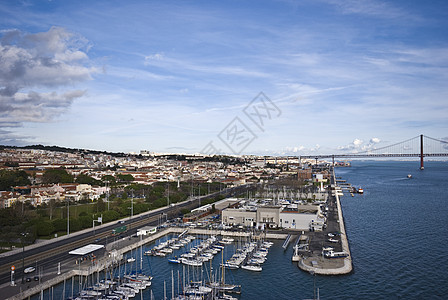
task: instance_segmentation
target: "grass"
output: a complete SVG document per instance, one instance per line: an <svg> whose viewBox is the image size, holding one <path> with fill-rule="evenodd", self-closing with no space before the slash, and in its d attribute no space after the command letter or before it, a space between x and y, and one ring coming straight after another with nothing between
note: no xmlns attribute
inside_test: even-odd
<svg viewBox="0 0 448 300"><path fill-rule="evenodd" d="M88 203L86 204L70 205L69 211L70 213L70 218L77 218L81 212L85 212L89 215L96 213L96 206L93 204ZM56 218L63 218L60 216L66 216L67 207L58 207L53 210L53 217Z"/></svg>

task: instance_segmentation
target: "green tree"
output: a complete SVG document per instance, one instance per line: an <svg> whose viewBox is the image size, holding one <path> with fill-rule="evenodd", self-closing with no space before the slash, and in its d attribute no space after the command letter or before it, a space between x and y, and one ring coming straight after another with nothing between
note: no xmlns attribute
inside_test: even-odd
<svg viewBox="0 0 448 300"><path fill-rule="evenodd" d="M96 205L95 203L96 209L97 212L102 212L106 210L106 205L103 199L99 198L101 199L98 199Z"/></svg>
<svg viewBox="0 0 448 300"><path fill-rule="evenodd" d="M128 183L134 181L134 177L130 174L118 174L117 177L118 181L124 183Z"/></svg>
<svg viewBox="0 0 448 300"><path fill-rule="evenodd" d="M0 190L5 191L10 191L12 187L17 186L30 185L31 183L26 172L24 171L16 171L4 170L0 170Z"/></svg>
<svg viewBox="0 0 448 300"><path fill-rule="evenodd" d="M93 178L93 177L83 174L79 174L81 175L78 175L75 182L81 184L88 184L93 186L96 185L102 185L102 181Z"/></svg>
<svg viewBox="0 0 448 300"><path fill-rule="evenodd" d="M47 236L51 234L55 229L52 223L48 221L46 221L42 220L36 223L37 236Z"/></svg>
<svg viewBox="0 0 448 300"><path fill-rule="evenodd" d="M103 214L103 223L105 223L119 219L120 215L117 211L111 210L107 211L106 210Z"/></svg>
<svg viewBox="0 0 448 300"><path fill-rule="evenodd" d="M93 219L92 217L87 215L88 216L82 216L78 218L79 221L81 226L83 229L92 227L93 225Z"/></svg>
<svg viewBox="0 0 448 300"><path fill-rule="evenodd" d="M105 186L106 182L108 182L110 186L116 184L116 178L114 176L110 175L105 175L101 178L101 182L102 181Z"/></svg>
<svg viewBox="0 0 448 300"><path fill-rule="evenodd" d="M61 231L66 231L67 229L67 219L60 219L60 218L52 221L53 227L54 227L54 231L58 232Z"/></svg>
<svg viewBox="0 0 448 300"><path fill-rule="evenodd" d="M46 170L44 174L42 179L44 183L73 183L73 176L67 173L68 172L64 169L60 168L61 169L52 169Z"/></svg>
<svg viewBox="0 0 448 300"><path fill-rule="evenodd" d="M70 219L70 231L73 232L78 231L82 229L82 225L79 219Z"/></svg>

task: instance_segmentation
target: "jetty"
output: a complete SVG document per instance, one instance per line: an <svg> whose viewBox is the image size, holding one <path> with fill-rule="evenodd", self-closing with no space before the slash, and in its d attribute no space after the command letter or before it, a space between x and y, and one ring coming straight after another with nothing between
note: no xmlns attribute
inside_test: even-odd
<svg viewBox="0 0 448 300"><path fill-rule="evenodd" d="M347 257L328 258L324 256L324 249L315 249L311 253L302 256L298 263L299 268L312 274L327 275L342 275L350 273L353 269L351 256L347 237L344 222L340 200L340 193L337 192L333 193L335 207L334 208L336 216L336 222L339 228L337 233L333 233L326 231L318 233L315 233L315 238L320 238L323 242L327 236L338 235L338 240L334 239L331 239L332 242L336 241L336 246L341 248L341 252L347 254ZM333 182L336 183L334 169L333 170ZM337 186L335 184L335 190L337 190Z"/></svg>

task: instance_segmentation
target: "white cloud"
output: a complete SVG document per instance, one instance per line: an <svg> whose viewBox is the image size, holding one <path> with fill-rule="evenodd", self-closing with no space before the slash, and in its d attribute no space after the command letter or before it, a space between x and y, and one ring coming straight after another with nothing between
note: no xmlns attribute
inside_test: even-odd
<svg viewBox="0 0 448 300"><path fill-rule="evenodd" d="M19 127L24 122L49 122L53 120L69 108L75 98L82 97L86 91L78 90L70 90L66 87L91 79L91 74L95 69L84 66L88 61L87 51L88 43L81 37L75 35L59 27L52 27L49 31L32 34L16 30L2 31L0 50L0 127ZM0 131L0 142L20 141L21 137L13 136L7 131Z"/></svg>
<svg viewBox="0 0 448 300"><path fill-rule="evenodd" d="M354 153L363 152L375 149L375 145L381 142L380 138L373 137L366 144L363 140L356 138L354 139L352 143L342 146L340 146L336 149L342 152L349 152Z"/></svg>
<svg viewBox="0 0 448 300"><path fill-rule="evenodd" d="M371 138L370 141L371 144L376 144L381 142L382 141L378 138L374 137L375 138Z"/></svg>

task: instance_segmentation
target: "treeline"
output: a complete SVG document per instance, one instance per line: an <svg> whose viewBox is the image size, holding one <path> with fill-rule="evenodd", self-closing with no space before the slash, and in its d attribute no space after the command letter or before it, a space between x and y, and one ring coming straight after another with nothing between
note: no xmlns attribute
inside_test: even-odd
<svg viewBox="0 0 448 300"><path fill-rule="evenodd" d="M22 146L20 147L14 146L0 145L0 150L7 149L29 149L42 150L58 152L71 153L75 153L93 154L97 155L100 154L109 155L115 157L125 157L130 155L122 152L111 152L95 150L84 149L74 148L69 148L58 146L46 146L39 144L37 145Z"/></svg>

